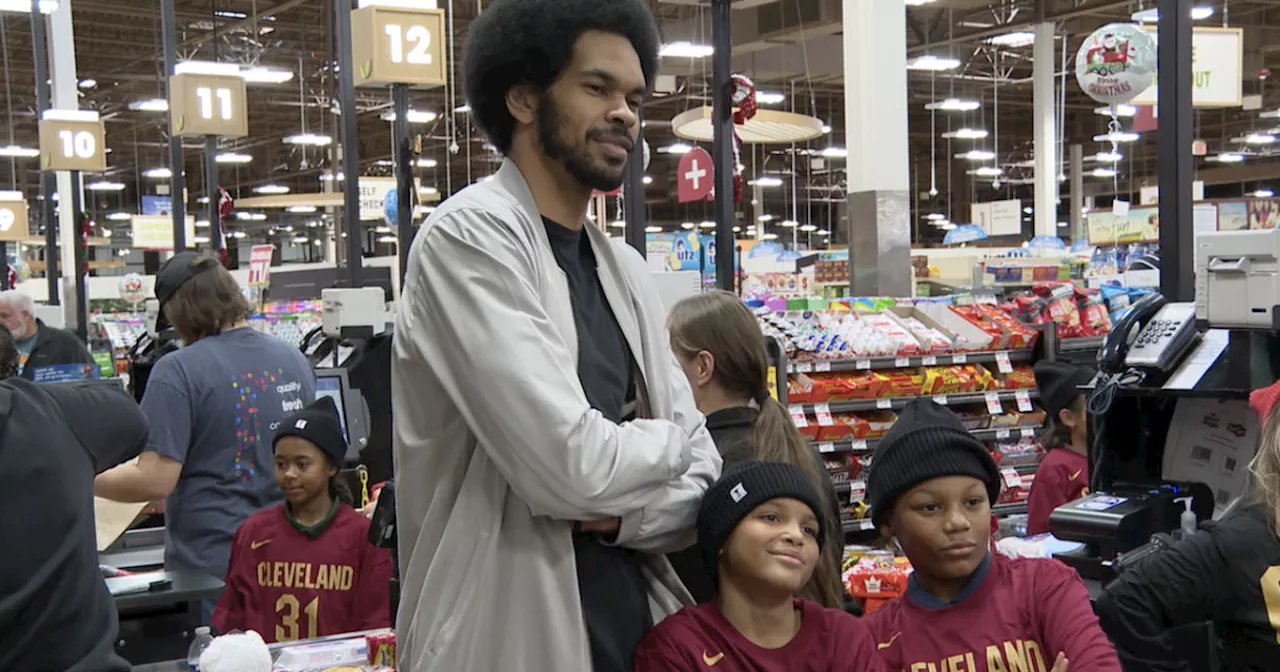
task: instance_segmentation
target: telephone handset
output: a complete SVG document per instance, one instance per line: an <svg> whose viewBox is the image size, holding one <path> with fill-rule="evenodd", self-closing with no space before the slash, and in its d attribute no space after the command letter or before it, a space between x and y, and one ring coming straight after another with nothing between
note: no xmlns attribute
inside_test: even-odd
<svg viewBox="0 0 1280 672"><path fill-rule="evenodd" d="M1132 367L1170 371L1180 355L1196 337L1194 303L1168 303L1162 295L1153 293L1137 301L1114 326L1098 356L1100 368L1107 373L1118 374Z"/></svg>

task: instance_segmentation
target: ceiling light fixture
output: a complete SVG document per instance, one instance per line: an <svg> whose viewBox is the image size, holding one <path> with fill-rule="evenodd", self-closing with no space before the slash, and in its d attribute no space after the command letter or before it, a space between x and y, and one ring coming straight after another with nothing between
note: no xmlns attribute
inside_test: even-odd
<svg viewBox="0 0 1280 672"><path fill-rule="evenodd" d="M113 212L106 215L106 219L110 221L128 221L132 219L133 215L126 212Z"/></svg>
<svg viewBox="0 0 1280 672"><path fill-rule="evenodd" d="M295 205L287 208L287 211L291 213L302 214L306 214L315 213L317 210L316 206L310 205Z"/></svg>
<svg viewBox="0 0 1280 672"><path fill-rule="evenodd" d="M1117 163L1123 159L1123 155L1116 152L1099 152L1099 153L1085 157L1085 160L1089 160L1101 163Z"/></svg>
<svg viewBox="0 0 1280 672"><path fill-rule="evenodd" d="M135 101L129 104L129 109L137 111L154 112L167 112L169 108L167 100L158 98Z"/></svg>
<svg viewBox="0 0 1280 672"><path fill-rule="evenodd" d="M461 105L454 108L454 113L470 113L471 109L470 105L465 103Z"/></svg>
<svg viewBox="0 0 1280 672"><path fill-rule="evenodd" d="M254 66L250 68L240 70L238 74L248 83L256 83L279 84L291 81L295 74L290 70Z"/></svg>
<svg viewBox="0 0 1280 672"><path fill-rule="evenodd" d="M653 180L654 179L650 176L647 175L643 177L643 183L647 185L652 184Z"/></svg>
<svg viewBox="0 0 1280 672"><path fill-rule="evenodd" d="M172 176L172 172L170 168L164 167L159 167L155 168L149 169L142 173L143 176L152 179L170 179Z"/></svg>
<svg viewBox="0 0 1280 672"><path fill-rule="evenodd" d="M1136 12L1131 15L1131 20L1139 22L1159 22L1159 15L1157 7ZM1193 20L1202 20L1208 18L1213 15L1215 9L1211 6L1193 6L1190 11L1190 15Z"/></svg>
<svg viewBox="0 0 1280 672"><path fill-rule="evenodd" d="M714 229L716 226L715 222L711 221L704 221L699 223L699 228L706 229Z"/></svg>
<svg viewBox="0 0 1280 672"><path fill-rule="evenodd" d="M288 144L318 146L329 146L333 141L332 136L307 133L302 133L289 136L283 139L284 143Z"/></svg>
<svg viewBox="0 0 1280 672"><path fill-rule="evenodd" d="M90 191L107 191L116 192L124 190L127 186L123 183L110 181L97 181L85 185L84 188Z"/></svg>
<svg viewBox="0 0 1280 672"><path fill-rule="evenodd" d="M40 151L37 149L24 147L16 145L0 146L0 157L15 158L34 158L40 156Z"/></svg>
<svg viewBox="0 0 1280 672"><path fill-rule="evenodd" d="M926 214L925 219L929 221L941 221L946 219L946 216L940 213L931 213L927 215Z"/></svg>
<svg viewBox="0 0 1280 672"><path fill-rule="evenodd" d="M766 233L761 236L762 240L769 241L778 240L778 234L774 233Z"/></svg>
<svg viewBox="0 0 1280 672"><path fill-rule="evenodd" d="M752 186L767 187L781 187L784 183L782 179L777 177L767 176L748 181L748 184Z"/></svg>
<svg viewBox="0 0 1280 672"><path fill-rule="evenodd" d="M1213 157L1209 157L1208 160L1215 161L1222 163L1239 163L1245 161L1245 155L1238 153L1222 153Z"/></svg>
<svg viewBox="0 0 1280 672"><path fill-rule="evenodd" d="M967 174L983 177L997 177L1005 173L1000 167L985 166L967 172Z"/></svg>
<svg viewBox="0 0 1280 672"><path fill-rule="evenodd" d="M662 227L652 225L645 227L645 233L659 233L663 231Z"/></svg>
<svg viewBox="0 0 1280 672"><path fill-rule="evenodd" d="M948 132L942 134L942 138L947 139L983 139L989 136L989 132L984 129L962 128L955 131Z"/></svg>
<svg viewBox="0 0 1280 672"><path fill-rule="evenodd" d="M785 94L776 92L757 92L756 99L758 104L769 105L778 104L784 102L786 98Z"/></svg>
<svg viewBox="0 0 1280 672"><path fill-rule="evenodd" d="M286 186L273 184L269 184L267 185L262 185L254 188L255 193L266 195L278 195L287 194L290 192L290 188Z"/></svg>
<svg viewBox="0 0 1280 672"><path fill-rule="evenodd" d="M685 143L674 143L660 148L658 149L659 153L673 154L683 154L687 153L693 149L693 147Z"/></svg>
<svg viewBox="0 0 1280 672"><path fill-rule="evenodd" d="M1255 198L1270 198L1274 196L1274 191L1267 189L1260 189L1253 192L1251 196Z"/></svg>
<svg viewBox="0 0 1280 672"><path fill-rule="evenodd" d="M410 109L407 114L407 121L410 123L419 123L417 124L429 123L435 120L438 115L432 111ZM388 111L381 114L381 119L388 121L394 121L397 114L393 111Z"/></svg>
<svg viewBox="0 0 1280 672"><path fill-rule="evenodd" d="M805 224L798 227L801 232L811 233L817 230L818 226L811 224Z"/></svg>
<svg viewBox="0 0 1280 672"><path fill-rule="evenodd" d="M240 68L238 64L221 62L197 60L188 60L175 63L174 74L194 74L203 75L236 76L240 75Z"/></svg>
<svg viewBox="0 0 1280 672"><path fill-rule="evenodd" d="M421 168L433 168L437 167L438 163L437 159L427 158L420 158L415 161L415 166Z"/></svg>
<svg viewBox="0 0 1280 672"><path fill-rule="evenodd" d="M925 104L925 109L931 111L956 111L958 112L971 111L978 109L981 105L979 101L959 99L955 98L949 98L941 101Z"/></svg>
<svg viewBox="0 0 1280 672"><path fill-rule="evenodd" d="M1263 145L1275 143L1277 139L1275 135L1264 133L1252 133L1242 138L1238 138L1237 141L1241 141L1248 144L1255 145Z"/></svg>
<svg viewBox="0 0 1280 672"><path fill-rule="evenodd" d="M961 63L958 59L946 57L941 57L926 54L918 57L915 59L907 61L906 68L910 70L932 71L936 72L953 70L959 67Z"/></svg>
<svg viewBox="0 0 1280 672"><path fill-rule="evenodd" d="M692 222L684 222L680 225L683 230L692 230L697 226Z"/></svg>
<svg viewBox="0 0 1280 672"><path fill-rule="evenodd" d="M1035 41L1035 33L1027 31L1017 31L999 35L986 39L985 43L995 46L1000 46L1008 48L1019 48L1032 45Z"/></svg>
<svg viewBox="0 0 1280 672"><path fill-rule="evenodd" d="M1095 114L1108 117L1114 116L1119 117L1132 117L1136 115L1137 111L1137 107L1132 105L1125 104L1115 105L1113 116L1112 107L1108 106L1100 107L1094 109Z"/></svg>
<svg viewBox="0 0 1280 672"><path fill-rule="evenodd" d="M1093 177L1102 178L1111 178L1116 177L1118 173L1115 169L1107 168L1097 168L1090 173Z"/></svg>
<svg viewBox="0 0 1280 672"><path fill-rule="evenodd" d="M799 225L797 221L793 220L785 220L780 223L780 226L787 228L795 228Z"/></svg>
<svg viewBox="0 0 1280 672"><path fill-rule="evenodd" d="M820 151L820 155L827 158L848 158L848 151L846 148L830 146L825 148Z"/></svg>
<svg viewBox="0 0 1280 672"><path fill-rule="evenodd" d="M1111 142L1115 143L1126 142L1134 142L1140 139L1140 134L1132 132L1115 131L1105 134L1094 136L1094 141L1099 142Z"/></svg>
<svg viewBox="0 0 1280 672"><path fill-rule="evenodd" d="M994 159L996 155L994 152L983 150L972 150L965 153L956 154L955 158L965 159L971 161L985 161Z"/></svg>
<svg viewBox="0 0 1280 672"><path fill-rule="evenodd" d="M703 58L711 56L714 52L714 48L710 45L696 44L686 41L678 41L662 45L660 52L660 56L674 58Z"/></svg>
<svg viewBox="0 0 1280 672"><path fill-rule="evenodd" d="M77 84L79 88L84 89L91 89L96 87L97 83L96 79L90 78L86 78L81 80Z"/></svg>
<svg viewBox="0 0 1280 672"><path fill-rule="evenodd" d="M236 153L222 153L215 156L215 161L218 163L235 164L245 164L251 162L253 158L252 156L246 154Z"/></svg>

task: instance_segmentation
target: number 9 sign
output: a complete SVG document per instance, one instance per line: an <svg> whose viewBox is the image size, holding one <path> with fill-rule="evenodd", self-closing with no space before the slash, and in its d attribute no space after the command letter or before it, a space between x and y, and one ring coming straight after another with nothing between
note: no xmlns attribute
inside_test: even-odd
<svg viewBox="0 0 1280 672"><path fill-rule="evenodd" d="M354 81L357 86L382 86L390 84L404 84L428 87L441 86L446 83L446 53L444 49L444 11L437 9L421 9L373 5L352 11L352 29Z"/></svg>
<svg viewBox="0 0 1280 672"><path fill-rule="evenodd" d="M14 192L0 192L0 241L23 241L29 236L28 227L28 213L27 206L20 193ZM0 263L1 269L4 263Z"/></svg>

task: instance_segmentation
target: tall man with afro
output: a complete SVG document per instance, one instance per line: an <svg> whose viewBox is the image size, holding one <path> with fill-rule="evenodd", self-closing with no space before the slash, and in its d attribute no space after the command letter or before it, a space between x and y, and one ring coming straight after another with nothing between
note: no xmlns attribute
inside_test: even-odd
<svg viewBox="0 0 1280 672"><path fill-rule="evenodd" d="M426 222L413 242L396 330L393 367L394 441L402 589L397 625L399 667L403 670L531 670L565 672L630 672L634 648L653 625L691 600L663 554L692 544L699 499L721 470L719 456L669 348L664 309L643 258L585 223L591 192L618 188L639 135L638 111L652 88L658 67L659 35L644 0L497 0L471 25L465 57L465 89L474 119L506 159L495 177L451 195Z"/></svg>

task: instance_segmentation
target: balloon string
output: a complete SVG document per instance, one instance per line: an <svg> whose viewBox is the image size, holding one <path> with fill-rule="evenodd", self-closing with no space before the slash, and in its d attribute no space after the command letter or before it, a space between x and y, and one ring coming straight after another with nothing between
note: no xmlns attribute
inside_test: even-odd
<svg viewBox="0 0 1280 672"><path fill-rule="evenodd" d="M1111 144L1111 152L1113 156L1119 154L1119 143L1117 139L1117 135L1121 129L1121 125L1116 110L1117 104L1110 105L1111 113L1111 119L1108 126ZM1119 194L1119 161L1113 163L1114 167L1113 172L1113 187L1118 198Z"/></svg>

